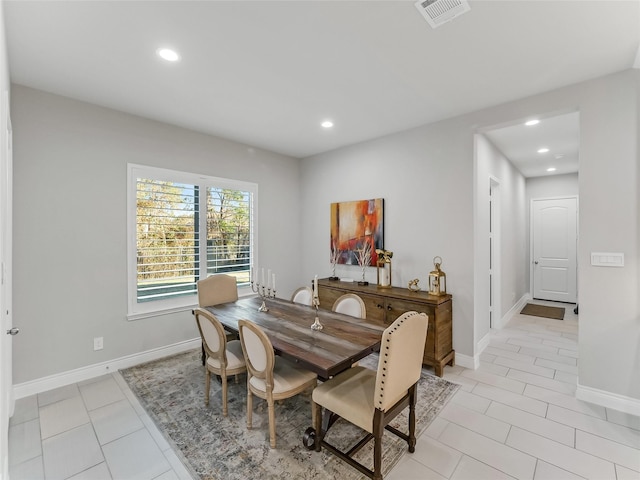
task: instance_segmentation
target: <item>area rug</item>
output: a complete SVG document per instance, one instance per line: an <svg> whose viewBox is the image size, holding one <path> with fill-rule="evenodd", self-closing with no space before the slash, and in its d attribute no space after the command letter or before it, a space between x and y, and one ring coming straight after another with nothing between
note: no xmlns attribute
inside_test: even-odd
<svg viewBox="0 0 640 480"><path fill-rule="evenodd" d="M526 315L535 316L559 320L563 320L565 313L565 307L555 307L533 304L527 303L520 313Z"/></svg>
<svg viewBox="0 0 640 480"><path fill-rule="evenodd" d="M158 428L191 470L194 478L223 480L270 479L337 479L345 480L365 478L359 472L326 451L318 452L307 450L302 441L305 430L311 425L310 395L304 394L276 403L277 449L269 448L267 405L265 401L254 397L253 427L250 431L246 426L246 375L241 375L237 384L230 378L228 394L228 417L221 414L221 384L212 378L210 405L204 406L204 369L200 360L200 350L194 350L121 371L122 375ZM418 397L416 411L416 434L423 432L460 386L437 377L424 370L418 385ZM350 447L363 436L362 431L339 419L328 432L327 439L341 448ZM406 442L387 432L383 439L383 473L389 472L407 450ZM356 459L372 468L372 446L371 442L356 455ZM406 432L408 409L391 424ZM377 368L377 355L371 355L359 363L373 369Z"/></svg>

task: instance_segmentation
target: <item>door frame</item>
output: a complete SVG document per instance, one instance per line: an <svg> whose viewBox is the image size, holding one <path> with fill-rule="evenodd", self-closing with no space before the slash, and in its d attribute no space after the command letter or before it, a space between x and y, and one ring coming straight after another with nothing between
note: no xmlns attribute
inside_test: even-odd
<svg viewBox="0 0 640 480"><path fill-rule="evenodd" d="M9 94L6 89L2 94L2 123L0 143L1 147L0 152L0 338L0 464L0 477L8 477L8 441L9 419L13 414L15 405L13 392L12 369L12 336L7 334L7 330L11 329L13 324L12 311L12 199L13 182L12 141L12 127L9 112Z"/></svg>
<svg viewBox="0 0 640 480"><path fill-rule="evenodd" d="M573 197L576 201L576 283L576 306L579 301L579 286L578 281L579 259L578 253L579 231L579 194L574 195L566 195L547 197L531 198L530 201L529 226L529 242L530 250L529 259L530 281L529 293L530 298L534 298L535 289L534 286L534 260L534 201L571 199Z"/></svg>
<svg viewBox="0 0 640 480"><path fill-rule="evenodd" d="M489 226L490 246L489 271L490 279L489 327L494 328L501 323L502 312L501 303L501 223L502 216L501 211L501 184L499 178L489 175L489 202L490 200L489 214L490 228Z"/></svg>

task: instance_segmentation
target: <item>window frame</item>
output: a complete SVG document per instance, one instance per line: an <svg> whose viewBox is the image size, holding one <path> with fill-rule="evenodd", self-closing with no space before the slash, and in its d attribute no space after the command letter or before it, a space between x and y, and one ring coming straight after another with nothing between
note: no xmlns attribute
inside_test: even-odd
<svg viewBox="0 0 640 480"><path fill-rule="evenodd" d="M137 298L137 178L148 178L159 181L176 182L199 186L200 191L206 192L207 187L211 187L246 191L251 194L250 203L250 268L257 264L257 234L256 227L258 223L258 185L254 183L150 166L128 163L127 168L127 303L127 320L133 320L189 310L197 306L197 294L165 299L155 300L138 303ZM202 214L199 217L199 231L204 232L198 247L206 252L200 255L200 272L207 272L206 237L206 226L207 216ZM238 296L252 295L251 286L238 286ZM208 201L203 201L200 206L206 209Z"/></svg>

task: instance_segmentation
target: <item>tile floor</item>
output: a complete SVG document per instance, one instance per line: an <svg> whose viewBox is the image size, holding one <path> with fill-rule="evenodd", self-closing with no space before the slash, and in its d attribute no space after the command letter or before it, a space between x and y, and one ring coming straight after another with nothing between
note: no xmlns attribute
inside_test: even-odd
<svg viewBox="0 0 640 480"><path fill-rule="evenodd" d="M475 371L457 367L446 367L444 377L463 386L419 439L414 455L407 454L386 478L390 480L473 479L513 479L557 480L587 478L602 480L640 480L640 418L576 400L578 322L572 306L567 306L564 322L516 314L504 329L492 333L490 345L482 355L480 368ZM10 423L10 475L12 480L59 479L190 479L190 474L158 431L120 375L116 373L19 400Z"/></svg>

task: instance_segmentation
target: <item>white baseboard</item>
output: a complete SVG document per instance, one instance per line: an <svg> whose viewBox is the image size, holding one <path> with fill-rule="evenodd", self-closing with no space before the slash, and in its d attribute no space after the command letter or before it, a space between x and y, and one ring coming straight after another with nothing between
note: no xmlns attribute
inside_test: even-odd
<svg viewBox="0 0 640 480"><path fill-rule="evenodd" d="M134 354L108 361L76 369L18 384L13 385L14 399L18 399L74 383L86 380L140 364L196 348L202 344L199 336L198 338L177 343Z"/></svg>
<svg viewBox="0 0 640 480"><path fill-rule="evenodd" d="M455 357L455 364L460 366L466 368L474 370L478 368L480 362L475 358L471 356L460 354L456 352Z"/></svg>
<svg viewBox="0 0 640 480"><path fill-rule="evenodd" d="M496 323L492 328L499 330L503 328L508 322L514 314L519 313L528 301L532 299L530 293L525 293Z"/></svg>
<svg viewBox="0 0 640 480"><path fill-rule="evenodd" d="M636 416L640 416L640 400L638 399L625 396L585 386L581 385L578 383L575 395L577 399L630 414Z"/></svg>
<svg viewBox="0 0 640 480"><path fill-rule="evenodd" d="M474 362L476 366L476 368L478 368L480 359L480 356L483 352L489 345L491 336L491 332L489 331L477 344L477 351L474 356Z"/></svg>

